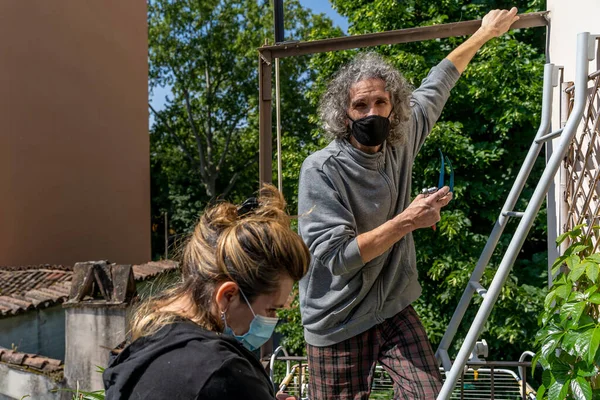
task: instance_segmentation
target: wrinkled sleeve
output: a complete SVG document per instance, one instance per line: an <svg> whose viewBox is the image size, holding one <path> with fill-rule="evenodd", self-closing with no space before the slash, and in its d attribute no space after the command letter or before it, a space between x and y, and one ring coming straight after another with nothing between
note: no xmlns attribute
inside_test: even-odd
<svg viewBox="0 0 600 400"><path fill-rule="evenodd" d="M412 93L411 104L414 134L413 153L413 158L417 154L440 115L452 89L460 76L456 68L452 62L445 58L436 66L432 68L426 78L424 78L420 86Z"/></svg>
<svg viewBox="0 0 600 400"><path fill-rule="evenodd" d="M323 265L329 268L334 275L353 274L364 265L359 250L356 238L357 234L356 222L347 204L344 203L336 187L330 178L321 170L316 167L303 167L300 174L299 193L299 230L302 237L309 248L312 256Z"/></svg>

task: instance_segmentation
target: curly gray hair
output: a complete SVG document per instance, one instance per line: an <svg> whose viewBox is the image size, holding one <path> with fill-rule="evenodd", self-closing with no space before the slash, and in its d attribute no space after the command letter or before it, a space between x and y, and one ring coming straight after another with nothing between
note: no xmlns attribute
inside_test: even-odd
<svg viewBox="0 0 600 400"><path fill-rule="evenodd" d="M339 70L329 84L327 90L321 100L319 108L319 116L327 137L332 140L337 139L349 138L351 130L346 122L350 99L349 95L351 86L360 81L370 79L381 79L386 84L386 89L390 94L392 105L391 129L387 144L395 144L403 142L410 114L410 100L413 88L398 70L376 53L366 52L358 55L349 63Z"/></svg>

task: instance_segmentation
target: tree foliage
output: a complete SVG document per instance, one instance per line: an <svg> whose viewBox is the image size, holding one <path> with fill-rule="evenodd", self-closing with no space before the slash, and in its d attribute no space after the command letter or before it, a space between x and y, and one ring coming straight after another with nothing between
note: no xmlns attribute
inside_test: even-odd
<svg viewBox="0 0 600 400"><path fill-rule="evenodd" d="M258 189L258 48L272 37L273 16L270 1L242 0L210 0L204 1L182 0L151 0L148 5L149 47L149 85L151 89L166 87L171 93L160 110L150 106L154 122L151 128L152 210L155 221L155 254L162 254L162 214L168 212L171 235L188 232L208 202L224 197L234 200L243 200ZM316 72L310 68L307 56L281 62L281 78L282 108L287 111L282 115L286 170L286 180L297 179L297 167L305 154L300 149L314 127L307 119L315 108L304 98ZM341 34L328 19L302 8L297 0L285 1L286 40ZM294 199L293 193L287 192L288 198Z"/></svg>

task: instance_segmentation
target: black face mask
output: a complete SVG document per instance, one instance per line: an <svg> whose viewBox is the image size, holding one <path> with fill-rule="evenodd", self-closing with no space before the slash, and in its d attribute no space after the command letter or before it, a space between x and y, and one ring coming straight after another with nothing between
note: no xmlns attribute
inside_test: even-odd
<svg viewBox="0 0 600 400"><path fill-rule="evenodd" d="M376 115L372 115L356 120L354 120L348 116L349 119L353 122L351 132L352 130L352 136L361 144L365 146L379 146L388 138L390 131L390 124L389 117L391 115L391 111L388 117L384 117Z"/></svg>

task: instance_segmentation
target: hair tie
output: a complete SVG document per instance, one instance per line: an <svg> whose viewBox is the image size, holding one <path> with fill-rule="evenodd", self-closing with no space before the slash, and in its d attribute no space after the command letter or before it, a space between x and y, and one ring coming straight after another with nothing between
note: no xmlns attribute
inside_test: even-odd
<svg viewBox="0 0 600 400"><path fill-rule="evenodd" d="M249 197L251 198L246 199L237 209L238 216L241 217L255 210L259 205L258 199L255 197Z"/></svg>

